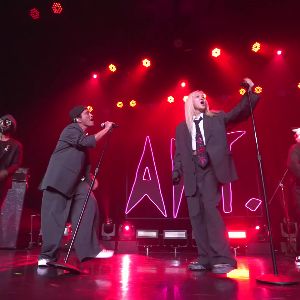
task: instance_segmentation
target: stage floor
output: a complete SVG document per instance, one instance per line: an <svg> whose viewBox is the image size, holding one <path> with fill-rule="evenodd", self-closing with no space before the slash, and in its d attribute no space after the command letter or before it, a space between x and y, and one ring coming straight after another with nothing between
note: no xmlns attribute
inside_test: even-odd
<svg viewBox="0 0 300 300"><path fill-rule="evenodd" d="M265 273L273 273L271 258L267 256L238 256L238 270L231 272L228 276L222 275L216 276L209 272L194 272L187 270L187 265L192 256L188 253L179 253L176 258L172 253L152 253L148 256L141 254L117 254L113 257L108 259L95 259L79 264L72 256L69 262L74 264L82 270L83 274L79 275L71 275L63 271L52 268L37 268L36 264L37 260L38 249L28 251L0 250L0 293L1 299L40 299L45 300L52 299L102 299L113 300L126 299L130 300L161 299L224 299L228 300L241 299L245 300L252 299L300 299L300 284L287 286L279 286L257 283L256 278ZM300 271L294 266L293 257L280 256L277 258L279 274L290 275L293 279L300 280Z"/></svg>

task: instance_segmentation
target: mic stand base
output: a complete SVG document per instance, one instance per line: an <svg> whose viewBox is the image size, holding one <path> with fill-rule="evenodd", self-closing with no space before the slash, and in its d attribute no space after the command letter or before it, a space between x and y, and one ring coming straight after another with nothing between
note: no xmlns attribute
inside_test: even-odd
<svg viewBox="0 0 300 300"><path fill-rule="evenodd" d="M299 280L297 280L291 277L284 275L266 274L264 274L257 278L256 277L256 281L260 283L278 285L291 285L298 284L299 282Z"/></svg>
<svg viewBox="0 0 300 300"><path fill-rule="evenodd" d="M73 274L77 275L82 273L78 268L70 264L66 263L49 262L46 264L51 267L53 267L57 269L62 269L62 270L70 272L72 274Z"/></svg>

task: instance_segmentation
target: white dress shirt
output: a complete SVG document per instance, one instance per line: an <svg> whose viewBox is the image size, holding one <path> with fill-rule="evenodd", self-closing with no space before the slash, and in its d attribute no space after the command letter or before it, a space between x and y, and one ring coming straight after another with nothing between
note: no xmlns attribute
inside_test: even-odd
<svg viewBox="0 0 300 300"><path fill-rule="evenodd" d="M205 139L203 124L203 113L199 114L201 115L195 116L193 117L193 121L196 120L199 120L200 117L202 117L202 119L199 124L200 128L200 131L203 138L204 145L206 144ZM191 133L192 137L192 148L194 152L196 149L196 126L194 122L193 122L192 131Z"/></svg>

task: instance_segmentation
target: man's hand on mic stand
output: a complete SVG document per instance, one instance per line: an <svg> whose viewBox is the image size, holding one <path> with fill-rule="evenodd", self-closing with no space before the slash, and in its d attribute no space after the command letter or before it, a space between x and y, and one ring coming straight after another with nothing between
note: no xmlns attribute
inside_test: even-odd
<svg viewBox="0 0 300 300"><path fill-rule="evenodd" d="M249 78L244 78L243 81L248 87L248 91L249 93L252 89L252 88L254 85L253 81Z"/></svg>

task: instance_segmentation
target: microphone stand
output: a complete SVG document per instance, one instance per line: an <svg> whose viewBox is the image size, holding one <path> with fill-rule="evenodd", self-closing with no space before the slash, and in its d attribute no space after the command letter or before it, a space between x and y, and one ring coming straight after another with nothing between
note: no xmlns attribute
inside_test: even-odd
<svg viewBox="0 0 300 300"><path fill-rule="evenodd" d="M79 229L81 224L84 213L90 196L97 176L99 172L100 167L102 164L103 158L107 148L108 148L109 143L112 130L113 129L110 129L108 137L100 155L94 172L92 180L89 187L80 215L75 229L66 255L63 263L52 262L48 262L47 265L60 269L67 271L68 271L73 274L81 274L81 271L76 267L72 265L67 263L73 246Z"/></svg>
<svg viewBox="0 0 300 300"><path fill-rule="evenodd" d="M269 206L272 202L276 194L278 189L283 186L283 182L288 171L288 169L286 169L281 179L280 179L279 183L274 192L271 198L268 203Z"/></svg>
<svg viewBox="0 0 300 300"><path fill-rule="evenodd" d="M283 184L285 177L288 172L288 169L286 169L281 179L280 179L279 183L274 192L268 204L270 205L276 194L279 188L281 188L281 202L284 214L284 217L286 221L286 225L287 243L287 253L291 253L295 255L296 254L294 249L291 243L291 224L296 224L291 222L291 219L289 214L288 207L285 195L284 184ZM284 230L284 227L282 227L282 230ZM284 219L283 222L282 224L284 224Z"/></svg>
<svg viewBox="0 0 300 300"><path fill-rule="evenodd" d="M247 95L250 108L250 112L252 123L254 136L255 140L258 164L259 164L259 169L262 188L263 193L263 197L265 208L267 222L267 226L269 234L269 241L273 267L273 274L265 274L256 279L258 282L263 283L282 285L286 285L297 284L299 281L293 280L288 276L280 275L278 273L277 263L276 261L275 252L272 234L270 215L268 205L266 193L265 181L263 172L262 163L262 158L260 153L258 140L253 110L250 93L249 89L248 90Z"/></svg>

